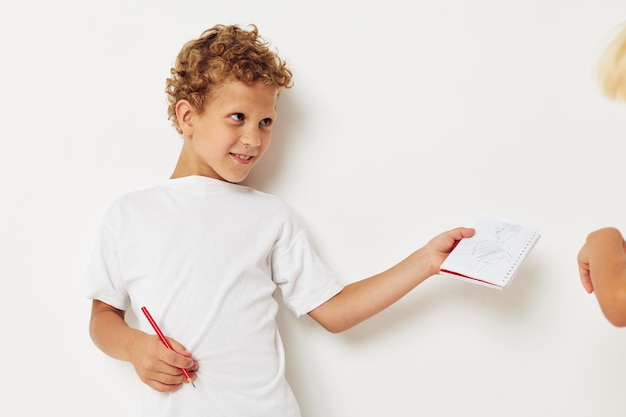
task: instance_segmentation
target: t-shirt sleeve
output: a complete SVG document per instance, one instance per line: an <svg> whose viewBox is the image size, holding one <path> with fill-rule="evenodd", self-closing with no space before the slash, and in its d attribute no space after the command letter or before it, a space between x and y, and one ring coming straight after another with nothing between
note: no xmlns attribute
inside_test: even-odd
<svg viewBox="0 0 626 417"><path fill-rule="evenodd" d="M277 245L274 251L272 269L274 280L280 289L284 303L298 316L308 313L337 294L343 289L343 285L339 282L319 257L306 231L295 223L291 233L285 233L289 238L283 238Z"/></svg>
<svg viewBox="0 0 626 417"><path fill-rule="evenodd" d="M85 272L79 286L79 294L83 297L90 299L96 299L122 310L126 310L129 304L129 298L122 281L116 241L114 214L114 210L112 208L107 214L101 228L99 236L95 244Z"/></svg>

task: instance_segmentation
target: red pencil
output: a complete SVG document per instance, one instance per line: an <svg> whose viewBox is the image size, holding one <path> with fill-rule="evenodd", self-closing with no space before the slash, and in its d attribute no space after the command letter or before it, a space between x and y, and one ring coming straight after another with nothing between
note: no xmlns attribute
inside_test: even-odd
<svg viewBox="0 0 626 417"><path fill-rule="evenodd" d="M145 306L141 308L141 309L144 314L150 323L157 334L159 338L166 347L171 350L174 350L150 314ZM186 378L189 383L195 388L195 384L194 384L188 371L183 368L179 368L182 372Z"/></svg>

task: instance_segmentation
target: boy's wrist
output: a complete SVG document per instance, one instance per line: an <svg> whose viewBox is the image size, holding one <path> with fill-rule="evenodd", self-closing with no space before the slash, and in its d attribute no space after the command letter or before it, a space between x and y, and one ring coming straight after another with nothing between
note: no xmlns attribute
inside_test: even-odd
<svg viewBox="0 0 626 417"><path fill-rule="evenodd" d="M124 350L122 353L124 360L134 363L136 357L141 349L137 347L140 345L140 338L146 334L143 332L134 328L128 327L125 335L124 344L123 342Z"/></svg>

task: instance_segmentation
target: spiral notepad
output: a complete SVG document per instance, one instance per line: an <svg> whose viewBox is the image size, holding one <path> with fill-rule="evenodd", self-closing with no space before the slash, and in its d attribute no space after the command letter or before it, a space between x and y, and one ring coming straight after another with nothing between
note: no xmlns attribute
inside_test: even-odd
<svg viewBox="0 0 626 417"><path fill-rule="evenodd" d="M440 267L440 274L449 276L466 281L499 289L505 288L516 275L527 256L533 248L541 235L539 231L508 220L482 214L478 218L475 225L475 233L471 238L462 239L445 260Z"/></svg>

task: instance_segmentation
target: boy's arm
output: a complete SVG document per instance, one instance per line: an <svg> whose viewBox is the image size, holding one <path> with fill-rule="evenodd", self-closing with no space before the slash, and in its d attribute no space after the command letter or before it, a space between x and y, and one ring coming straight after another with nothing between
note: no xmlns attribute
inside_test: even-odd
<svg viewBox="0 0 626 417"><path fill-rule="evenodd" d="M181 344L170 338L168 339L175 352L164 346L157 336L149 335L139 330L129 327L124 318L125 312L98 300L93 300L89 329L91 338L96 346L106 354L116 359L131 362L136 372L142 381L156 390L163 392L169 392L180 388L186 379L179 368L189 369L192 379L196 378L197 363L191 359L191 353L187 352Z"/></svg>
<svg viewBox="0 0 626 417"><path fill-rule="evenodd" d="M450 252L456 242L463 238L469 237L474 234L474 229L468 228L457 228L438 235L425 245L391 268L377 275L349 284L337 295L313 310L308 314L330 332L336 333L346 330L378 313L393 304L430 276L438 273L440 265Z"/></svg>
<svg viewBox="0 0 626 417"><path fill-rule="evenodd" d="M590 293L594 292L603 313L609 322L618 327L626 327L626 244L620 232L615 228L610 227L597 230L588 235L585 243L578 254L578 263L581 281L585 289Z"/></svg>

